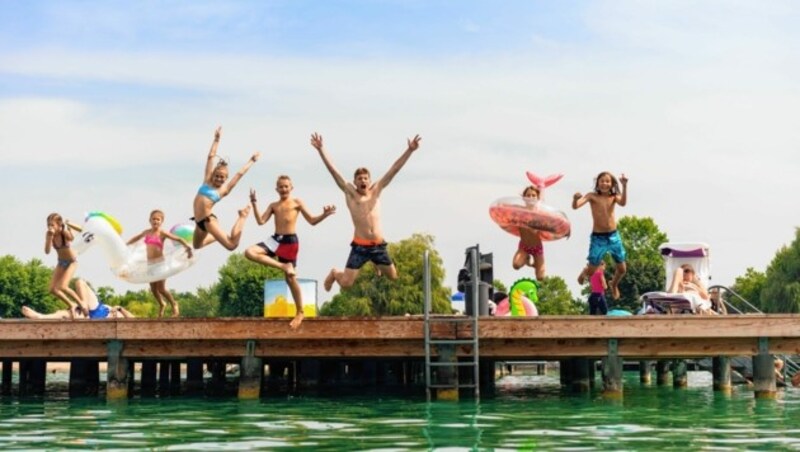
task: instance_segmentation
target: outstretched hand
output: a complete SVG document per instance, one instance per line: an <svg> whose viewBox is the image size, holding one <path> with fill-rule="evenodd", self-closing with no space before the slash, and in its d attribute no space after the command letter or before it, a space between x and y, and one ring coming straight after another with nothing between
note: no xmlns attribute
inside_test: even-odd
<svg viewBox="0 0 800 452"><path fill-rule="evenodd" d="M250 191L250 202L252 203L256 203L257 201L256 192L255 190L251 188Z"/></svg>
<svg viewBox="0 0 800 452"><path fill-rule="evenodd" d="M323 140L321 135L316 132L312 134L310 142L313 147L319 151L322 151L323 145Z"/></svg>
<svg viewBox="0 0 800 452"><path fill-rule="evenodd" d="M421 138L418 134L412 139L408 139L408 150L413 152L419 148L420 140L421 142Z"/></svg>
<svg viewBox="0 0 800 452"><path fill-rule="evenodd" d="M220 140L222 127L220 126L218 126L215 131L214 136L214 141L218 141Z"/></svg>
<svg viewBox="0 0 800 452"><path fill-rule="evenodd" d="M628 178L624 175L626 174L622 173L619 179L619 180L622 185L626 185L628 181Z"/></svg>
<svg viewBox="0 0 800 452"><path fill-rule="evenodd" d="M336 213L336 209L335 205L327 205L323 207L323 215L328 216Z"/></svg>
<svg viewBox="0 0 800 452"><path fill-rule="evenodd" d="M254 152L250 159L251 160L254 162L256 162L260 156L260 152Z"/></svg>

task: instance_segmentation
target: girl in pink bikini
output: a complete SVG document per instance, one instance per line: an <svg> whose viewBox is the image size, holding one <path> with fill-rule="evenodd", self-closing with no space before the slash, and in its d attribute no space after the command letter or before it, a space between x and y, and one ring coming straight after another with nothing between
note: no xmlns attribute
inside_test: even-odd
<svg viewBox="0 0 800 452"><path fill-rule="evenodd" d="M545 276L545 265L542 241L539 231L520 227L519 230L520 236L520 240L517 251L513 257L512 265L515 270L518 270L524 266L528 265L534 268L537 281L542 281ZM522 196L526 201L534 202L540 198L540 190L536 187L532 185L524 189Z"/></svg>
<svg viewBox="0 0 800 452"><path fill-rule="evenodd" d="M67 305L70 317L74 319L76 311L81 311L78 295L68 285L77 267L76 252L69 246L74 238L71 230L74 226L63 220L59 213L51 213L47 218L47 228L45 244L45 254L49 254L51 250L55 250L57 255L57 264L54 270L49 288L49 292Z"/></svg>
<svg viewBox="0 0 800 452"><path fill-rule="evenodd" d="M129 240L126 244L130 245L143 239L146 247L147 260L149 264L157 263L164 259L163 249L164 245L164 239L168 239L179 242L186 248L189 257L192 257L192 247L183 239L171 233L161 229L164 219L164 213L157 209L150 212L149 222L151 227L143 231ZM158 317L163 317L166 309L165 298L172 307L172 316L175 317L179 316L179 308L177 303L173 296L166 288L166 280L155 281L150 283L150 289L154 296L160 307Z"/></svg>

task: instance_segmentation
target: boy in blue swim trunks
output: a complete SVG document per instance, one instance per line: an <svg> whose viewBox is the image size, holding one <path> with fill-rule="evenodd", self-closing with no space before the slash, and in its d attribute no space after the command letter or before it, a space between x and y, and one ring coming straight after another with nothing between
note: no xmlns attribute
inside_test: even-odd
<svg viewBox="0 0 800 452"><path fill-rule="evenodd" d="M620 236L617 231L614 210L615 205L625 206L627 202L627 178L623 173L618 181L610 172L601 172L596 179L595 191L587 194L575 193L572 206L575 210L589 202L593 219L593 231L591 237L589 254L587 258L588 264L578 277L578 283L583 284L588 277L593 274L607 253L610 253L616 264L615 273L609 285L614 300L619 299L620 295L618 284L626 272L626 252Z"/></svg>
<svg viewBox="0 0 800 452"><path fill-rule="evenodd" d="M255 190L250 190L250 199L256 220L259 225L266 224L274 214L275 222L275 233L265 241L249 247L245 252L245 257L254 262L280 269L285 275L285 279L295 302L296 314L290 325L290 329L297 329L304 319L302 293L296 277L297 256L299 251L299 242L296 232L296 225L300 213L309 224L315 225L334 213L336 209L333 205L324 206L322 213L316 216L312 216L301 199L290 197L293 187L290 177L281 174L276 181L276 191L279 196L279 200L269 204L263 214L259 212Z"/></svg>
<svg viewBox="0 0 800 452"><path fill-rule="evenodd" d="M351 243L351 251L347 261L345 270L340 271L333 267L324 282L325 291L330 291L335 281L340 287L345 288L352 286L362 266L370 261L376 265L378 273L392 280L397 280L397 271L388 254L380 222L380 195L407 161L413 152L418 149L421 139L419 135L407 140L407 148L401 156L380 179L372 183L369 171L365 168L359 168L355 171L353 183L348 183L333 165L324 148L322 138L319 134L314 133L311 138L311 144L318 152L328 170L333 177L337 185L345 194L346 201L354 226L354 237Z"/></svg>
<svg viewBox="0 0 800 452"><path fill-rule="evenodd" d="M22 306L21 311L23 316L30 319L47 320L91 319L89 320L105 319L132 318L136 316L121 306L109 306L105 304L99 299L94 291L87 282L79 278L75 282L75 291L78 296L78 300L82 309L74 316L67 310L63 309L47 314L38 312L27 306ZM84 313L88 312L88 316Z"/></svg>

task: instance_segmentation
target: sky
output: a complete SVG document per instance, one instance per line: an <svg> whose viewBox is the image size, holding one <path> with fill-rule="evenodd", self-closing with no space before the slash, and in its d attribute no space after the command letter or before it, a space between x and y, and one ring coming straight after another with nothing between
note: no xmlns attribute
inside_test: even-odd
<svg viewBox="0 0 800 452"><path fill-rule="evenodd" d="M387 241L399 241L416 232L432 234L445 265L447 285L453 287L467 247L478 244L483 252L493 252L495 277L507 285L534 272L510 267L517 240L491 221L487 208L496 199L520 194L526 185L525 170L542 175L564 173L564 178L545 192L544 202L567 213L573 227L571 239L545 243L547 273L564 278L577 296L576 276L585 263L592 225L589 207L571 210L572 194L590 191L602 170L629 177L627 206L617 208L616 216L651 217L672 242L700 241L710 244L713 284L730 285L750 267L763 272L779 248L790 243L800 222L792 196L800 192L799 128L800 91L800 4L792 1L389 1L5 1L0 11L0 151L2 155L0 253L55 265L55 255L44 255L45 218L54 211L80 224L86 211L103 210L120 220L126 239L147 228L151 209L165 210L167 226L188 220L215 126L224 127L219 152L238 169L255 150L263 155L229 196L214 207L222 227L229 229L254 188L262 205L275 198L275 178L282 173L293 177L294 193L315 213L334 203L340 211L314 228L300 220L298 276L322 281L330 268L345 265L353 230L343 197L308 141L312 132L321 133L334 164L347 179L357 167L368 166L376 179L402 154L408 138L420 133L423 143L382 195L382 219ZM214 244L199 252L196 265L168 280L168 287L182 291L213 285L230 252ZM121 292L143 288L115 279L99 249L80 255L77 275ZM272 225L258 226L252 218L246 223L239 252L272 234ZM320 302L331 297L320 290Z"/></svg>

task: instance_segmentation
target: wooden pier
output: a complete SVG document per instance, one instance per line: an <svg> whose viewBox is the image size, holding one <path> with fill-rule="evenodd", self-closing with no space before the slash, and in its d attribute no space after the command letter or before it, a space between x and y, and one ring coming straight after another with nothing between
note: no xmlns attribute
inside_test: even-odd
<svg viewBox="0 0 800 452"><path fill-rule="evenodd" d="M78 393L91 393L97 384L97 362L108 363L106 395L110 399L130 397L134 391L133 363L141 363L141 376L138 384L142 395L154 390L157 379L159 390L204 390L204 370L212 373L211 381L224 386L226 362L239 364L238 393L241 398L259 397L266 382L282 381L300 391L332 381L334 385L346 383L344 373L358 372L357 386L397 385L425 390L419 374L424 371L424 318L415 316L371 318L308 318L297 332L289 329L287 319L236 318L144 320L140 319L84 321L0 320L0 362L2 366L2 394L11 394L11 364L19 362L21 394L44 391L43 363L59 361L72 362L70 385ZM800 354L800 315L740 315L718 316L664 315L620 317L590 316L546 316L530 318L479 318L480 360L486 386L492 384L495 361L530 360L562 361L562 369L572 369L561 381L575 388L588 385L587 362L601 357L604 362L603 380L605 392L621 394L622 360L641 361L713 357L715 361L715 386L722 390L730 387L729 357L753 356L755 396L771 397L776 393L773 354ZM432 337L460 339L473 337L470 322L432 322ZM441 346L435 356L455 362L472 356L469 345ZM681 365L673 367L673 371L680 387ZM659 383L665 370L656 365ZM649 372L643 372L642 381L649 381ZM156 363L160 369L156 379Z"/></svg>

